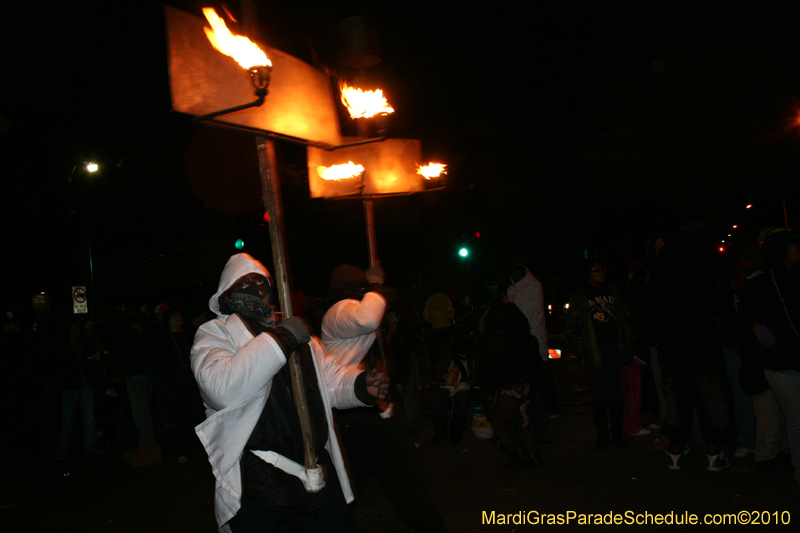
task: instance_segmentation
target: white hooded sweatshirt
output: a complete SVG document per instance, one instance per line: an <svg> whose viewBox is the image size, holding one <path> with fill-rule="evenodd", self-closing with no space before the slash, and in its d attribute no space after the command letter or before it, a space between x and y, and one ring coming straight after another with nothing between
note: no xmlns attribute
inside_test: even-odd
<svg viewBox="0 0 800 533"><path fill-rule="evenodd" d="M205 404L207 419L195 428L196 432L207 452L216 481L215 494L215 514L220 531L230 532L229 521L241 507L242 484L239 462L246 444L259 419L270 392L273 378L287 361L283 352L271 335L262 332L255 338L237 315L222 315L218 303L219 296L244 275L254 273L270 278L266 269L248 254L238 254L231 257L224 268L217 291L209 300L209 307L219 317L202 325L196 335L191 354L192 368ZM331 407L344 409L365 406L355 396L354 385L360 370L343 367L330 357L326 357L317 339L313 337L310 343L329 428L329 437L326 446L336 469L343 493L348 504L354 499L333 425Z"/></svg>
<svg viewBox="0 0 800 533"><path fill-rule="evenodd" d="M525 268L525 276L518 282L513 281L507 292L508 300L519 308L528 320L530 328L530 334L537 338L539 345L539 353L543 361L549 360L547 332L545 322L543 291L541 283Z"/></svg>

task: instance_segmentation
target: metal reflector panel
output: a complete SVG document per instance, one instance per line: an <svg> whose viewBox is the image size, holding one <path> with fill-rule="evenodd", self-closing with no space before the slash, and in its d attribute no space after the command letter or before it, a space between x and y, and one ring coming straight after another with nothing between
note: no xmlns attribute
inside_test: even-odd
<svg viewBox="0 0 800 533"><path fill-rule="evenodd" d="M336 108L336 102L329 78L322 72L302 61L277 49L261 46L273 64L268 94L263 105L214 118L215 122L230 124L260 132L271 132L331 146L342 144ZM165 5L170 82L173 110L199 116L251 102L255 99L248 72L233 59L215 50L208 40L203 29L206 24L205 20Z"/></svg>
<svg viewBox="0 0 800 533"><path fill-rule="evenodd" d="M355 195L370 196L419 192L427 189L426 180L417 173L417 166L421 160L421 141L413 139L389 139L379 142L349 147L328 151L308 146L307 153L309 173L309 185L312 198L330 198ZM349 162L363 166L365 170L362 177L333 181L322 179L317 168L321 166L328 167ZM344 138L343 143L356 142L358 138Z"/></svg>

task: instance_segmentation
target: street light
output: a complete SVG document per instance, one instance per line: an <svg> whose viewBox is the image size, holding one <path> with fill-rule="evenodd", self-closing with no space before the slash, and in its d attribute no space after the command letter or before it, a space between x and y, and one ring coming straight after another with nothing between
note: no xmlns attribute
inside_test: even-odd
<svg viewBox="0 0 800 533"><path fill-rule="evenodd" d="M88 225L85 218L83 220L84 230L86 235L89 257L89 264L91 288L91 295L94 300L94 305L91 306L91 314L94 319L94 308L96 305L96 293L94 277L91 239ZM79 165L74 165L68 179L70 186L70 208L71 213L75 213L74 205L72 196L72 189L74 173ZM93 173L99 171L99 165L93 162L85 162L81 165L85 171L89 173ZM86 215L88 218L88 209Z"/></svg>

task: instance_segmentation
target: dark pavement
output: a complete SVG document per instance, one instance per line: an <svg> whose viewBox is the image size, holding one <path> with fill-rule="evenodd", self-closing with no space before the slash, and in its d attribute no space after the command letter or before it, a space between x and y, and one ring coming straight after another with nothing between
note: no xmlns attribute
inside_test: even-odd
<svg viewBox="0 0 800 533"><path fill-rule="evenodd" d="M693 446L681 471L669 471L662 442L656 434L629 439L631 450L623 452L611 446L605 451L595 451L588 378L576 359L567 357L554 363L554 373L560 404L560 416L549 424L551 443L541 445L542 469L504 471L507 456L496 441L477 439L468 433L460 444L428 444L433 431L429 420L417 442L431 488L451 533L481 531L567 531L588 528L668 531L731 530L731 525L669 525L593 526L579 525L577 516L565 525L499 525L498 515L519 512L532 517L546 513L607 514L611 512L643 517L644 513L680 516L694 512L702 522L705 513L748 513L751 524L734 528L743 531L797 531L800 524L800 497L790 469L767 477L757 472L752 457L742 460L732 459L732 467L717 474L706 470L705 453L698 445ZM166 456L162 463L134 469L127 466L113 453L70 461L41 461L15 467L28 474L4 472L0 502L2 531L49 532L211 532L215 531L212 500L213 480L207 460L199 454L183 465ZM377 483L370 482L355 511L360 531L411 531L400 522ZM484 524L481 520L495 511L495 525ZM755 520L770 521L771 525L754 525ZM776 519L791 523L775 526Z"/></svg>

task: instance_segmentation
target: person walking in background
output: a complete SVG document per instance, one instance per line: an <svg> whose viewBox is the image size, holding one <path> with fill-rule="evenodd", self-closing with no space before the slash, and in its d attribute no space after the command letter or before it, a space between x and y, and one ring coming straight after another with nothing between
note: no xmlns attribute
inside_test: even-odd
<svg viewBox="0 0 800 533"><path fill-rule="evenodd" d="M191 367L190 357L193 335L192 331L186 331L182 312L174 306L165 310L163 314L164 329L155 336L154 348L160 355L160 366L166 374L165 379L166 388L165 393L171 432L171 439L168 443L168 451L177 457L179 463L186 463L197 444L193 428L203 420L203 403Z"/></svg>
<svg viewBox="0 0 800 533"><path fill-rule="evenodd" d="M721 304L720 329L720 339L732 401L736 429L737 443L733 456L738 459L742 459L753 453L756 447L756 425L752 398L743 390L739 378L743 364L742 353L743 343L737 333L736 325L741 293L750 279L761 273L754 262L748 259L742 259L736 261L729 270L731 281L721 288L720 297Z"/></svg>
<svg viewBox="0 0 800 533"><path fill-rule="evenodd" d="M491 398L490 422L497 436L509 455L509 461L503 468L530 467L541 466L535 443L548 441L544 416L541 410L541 395L543 379L542 362L539 356L536 337L529 333L528 321L518 307L509 303L504 294L493 297L479 321L481 353L479 383L485 394Z"/></svg>
<svg viewBox="0 0 800 533"><path fill-rule="evenodd" d="M618 448L624 450L630 448L623 436L623 395L621 381L621 366L632 361L634 336L628 321L628 311L619 289L613 284L606 281L604 267L596 260L590 260L586 263L585 282L570 299L565 324L565 336L575 355L581 358L591 375L595 402L594 421L597 434L595 449L606 450L609 439L609 423L611 430L611 439Z"/></svg>
<svg viewBox="0 0 800 533"><path fill-rule="evenodd" d="M541 369L543 378L542 407L552 419L558 417L558 406L548 348L548 340L545 319L545 310L542 283L532 275L526 266L519 264L513 268L510 275L512 283L507 292L507 300L519 308L528 321L530 334L538 340L538 353L542 361Z"/></svg>
<svg viewBox="0 0 800 533"><path fill-rule="evenodd" d="M762 261L769 270L751 280L746 286L741 298L739 326L743 340L751 346L755 346L769 386L784 416L786 432L797 482L800 487L800 237L793 231L774 230L763 239L761 246Z"/></svg>
<svg viewBox="0 0 800 533"><path fill-rule="evenodd" d="M699 420L707 455L707 470L715 472L728 468L729 462L723 451L725 431L730 419L725 371L718 329L718 291L712 279L700 269L696 255L690 255L690 243L685 242L681 245L671 245L662 249L660 256L661 275L650 283L641 308L642 321L651 325L646 339L657 351L662 372L663 386L667 403L666 416L669 444L667 451L669 468L676 471L682 469L682 456L688 453L695 411Z"/></svg>
<svg viewBox="0 0 800 533"><path fill-rule="evenodd" d="M646 245L647 263L637 268L627 283L624 294L631 313L631 324L636 335L634 353L647 366L641 369L642 390L641 397L641 409L652 412L657 418L650 423L649 427L653 429L660 429L666 416L666 399L663 389L661 373L661 367L656 346L648 342L649 332L653 326L644 315L642 307L644 301L643 296L647 293L650 283L658 279L661 271L661 262L660 257L673 238L667 234L657 234L649 239Z"/></svg>
<svg viewBox="0 0 800 533"><path fill-rule="evenodd" d="M92 349L86 339L81 320L76 317L69 322L67 331L58 341L54 349L58 355L60 365L61 389L61 429L57 459L65 457L71 452L72 434L75 423L75 414L79 407L82 418L84 435L83 442L84 450L88 453L98 453L102 450L98 447L94 400L96 387L102 383L102 372L99 357Z"/></svg>

